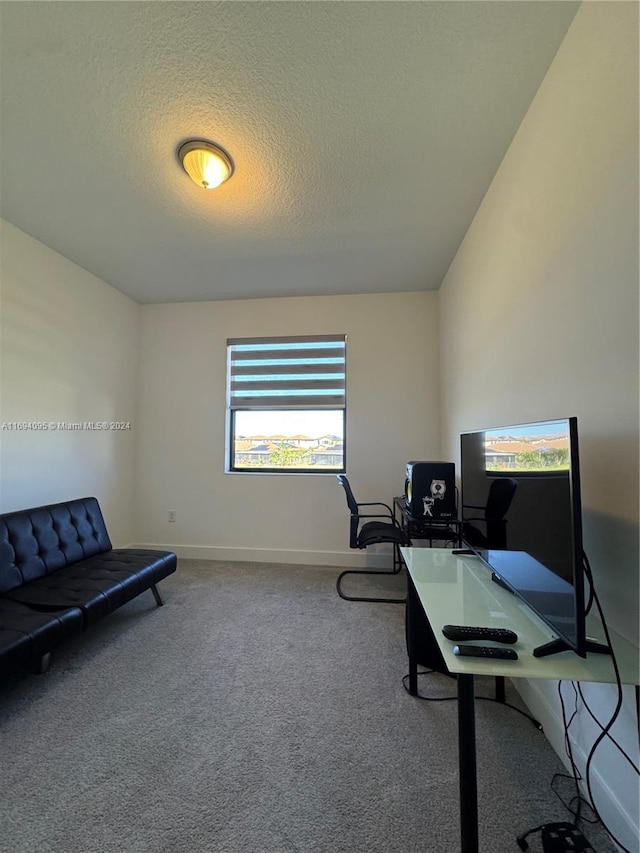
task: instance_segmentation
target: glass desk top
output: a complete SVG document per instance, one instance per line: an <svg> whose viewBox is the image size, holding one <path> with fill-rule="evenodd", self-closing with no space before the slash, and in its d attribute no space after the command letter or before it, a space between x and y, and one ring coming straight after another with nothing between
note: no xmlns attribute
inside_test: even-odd
<svg viewBox="0 0 640 853"><path fill-rule="evenodd" d="M554 639L556 635L528 606L512 593L491 580L491 571L478 557L453 555L451 549L402 547L401 552L421 603L450 672L486 675L502 675L514 678L556 679L612 683L616 680L611 655L590 653L583 659L570 650L539 659L533 656L533 649ZM442 636L441 627L446 624L510 628L518 634L518 642L511 646L520 657L515 661L459 657L453 654L455 643ZM638 685L639 681L639 649L608 627L623 683ZM591 615L587 621L588 637L604 642L604 631L598 619Z"/></svg>

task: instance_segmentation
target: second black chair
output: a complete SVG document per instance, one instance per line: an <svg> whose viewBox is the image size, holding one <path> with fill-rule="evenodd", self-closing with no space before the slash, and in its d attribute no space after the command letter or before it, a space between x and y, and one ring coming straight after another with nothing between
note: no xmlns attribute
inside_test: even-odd
<svg viewBox="0 0 640 853"><path fill-rule="evenodd" d="M502 550L506 549L507 529L506 515L514 496L518 484L516 480L508 477L501 477L493 480L489 488L486 506L464 505L462 510L471 509L484 510L484 515L475 517L464 515L462 535L464 540L472 547L488 548Z"/></svg>
<svg viewBox="0 0 640 853"><path fill-rule="evenodd" d="M350 601L359 601L393 603L405 603L406 598L368 597L347 595L341 590L342 579L347 575L396 575L403 569L399 546L411 544L407 535L394 517L391 507L385 503L375 502L360 503L356 501L347 477L343 475L338 475L338 481L345 491L350 515L350 549L365 549L371 545L383 543L393 544L393 567L391 571L347 570L342 572L337 579L336 584L337 591L341 598ZM384 511L372 512L375 507L383 508Z"/></svg>

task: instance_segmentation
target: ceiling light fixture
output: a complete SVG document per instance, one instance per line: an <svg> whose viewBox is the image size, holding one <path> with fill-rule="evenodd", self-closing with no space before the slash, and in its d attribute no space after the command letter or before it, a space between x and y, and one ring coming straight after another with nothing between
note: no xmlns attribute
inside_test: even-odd
<svg viewBox="0 0 640 853"><path fill-rule="evenodd" d="M204 140L193 139L182 144L177 151L177 156L186 172L197 185L205 189L212 189L219 186L231 177L234 171L234 164L230 156L222 148L215 144Z"/></svg>

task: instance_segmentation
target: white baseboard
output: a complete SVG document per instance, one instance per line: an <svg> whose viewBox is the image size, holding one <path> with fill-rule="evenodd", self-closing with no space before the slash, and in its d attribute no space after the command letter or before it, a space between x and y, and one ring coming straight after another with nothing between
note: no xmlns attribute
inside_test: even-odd
<svg viewBox="0 0 640 853"><path fill-rule="evenodd" d="M550 701L549 695L556 696L556 682L516 679L513 683L532 714L542 725L545 735L569 773L571 773L570 763L565 750L565 735L559 701L555 704ZM620 782L619 778L611 778L611 765L608 766L608 779L601 774L594 761L591 768L591 786L597 807L608 828L631 850L639 836L639 824L637 815L632 815L621 801L618 792L612 788L611 782ZM572 737L571 746L575 762L583 776L592 740L579 742ZM583 795L588 799L586 785L583 781L581 788ZM610 745L600 744L600 749L614 749ZM549 690L549 684L553 685L553 694ZM615 686L611 684L611 691L616 690ZM565 696L570 692L567 686Z"/></svg>
<svg viewBox="0 0 640 853"><path fill-rule="evenodd" d="M391 568L392 558L392 551L374 553L371 549L367 551L351 550L342 552L328 551L307 551L295 550L192 545L165 543L134 543L128 547L172 551L180 558L232 562L256 562L330 566L338 568L344 567L367 568L382 570Z"/></svg>

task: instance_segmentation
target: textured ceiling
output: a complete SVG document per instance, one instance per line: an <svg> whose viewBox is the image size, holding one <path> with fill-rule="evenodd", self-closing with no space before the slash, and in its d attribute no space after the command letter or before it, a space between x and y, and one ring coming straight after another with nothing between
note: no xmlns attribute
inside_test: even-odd
<svg viewBox="0 0 640 853"><path fill-rule="evenodd" d="M0 2L1 74L0 212L5 219L140 302L150 302L437 289L577 9L577 3L510 0L457 2L270 2L5 2ZM216 141L230 151L237 168L231 180L217 190L203 191L189 180L174 156L179 143L195 135Z"/></svg>

